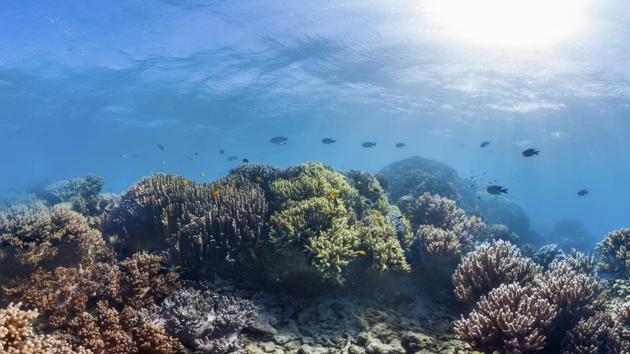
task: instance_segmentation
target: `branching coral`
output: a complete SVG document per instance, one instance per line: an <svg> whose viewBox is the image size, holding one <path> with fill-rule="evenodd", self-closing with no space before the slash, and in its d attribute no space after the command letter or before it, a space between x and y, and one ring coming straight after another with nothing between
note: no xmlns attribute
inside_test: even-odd
<svg viewBox="0 0 630 354"><path fill-rule="evenodd" d="M227 267L236 263L242 251L254 246L266 231L267 205L263 191L260 186L241 175L229 176L210 185L197 184L181 177L163 174L156 174L143 179L123 195L119 206L113 213L113 227L107 232L120 235L123 247L133 250L168 250L172 262L200 271L213 267Z"/></svg>
<svg viewBox="0 0 630 354"><path fill-rule="evenodd" d="M100 199L99 195L104 185L104 177L89 175L85 177L58 182L45 186L40 190L36 191L36 195L50 205L62 203L69 203L74 211L78 212L85 216L98 214L99 210Z"/></svg>
<svg viewBox="0 0 630 354"><path fill-rule="evenodd" d="M17 297L27 306L40 309L48 323L52 327L57 328L65 326L69 320L86 310L89 303L98 300L108 300L134 308L138 308L152 304L177 290L180 283L176 273L162 273L161 257L144 254L138 254L117 264L98 263L84 267L71 268L59 267L51 272L39 270L32 274L28 280L22 281L15 287L7 289L8 294Z"/></svg>
<svg viewBox="0 0 630 354"><path fill-rule="evenodd" d="M100 232L90 227L83 216L62 206L56 206L48 208L41 204L34 204L20 205L0 213L0 248L5 253L3 269L8 269L12 263L11 271L15 274L21 269L26 272L38 267L50 269L60 265L67 266L90 263L105 258L109 255Z"/></svg>
<svg viewBox="0 0 630 354"><path fill-rule="evenodd" d="M624 228L619 230L613 231L607 234L603 240L598 244L597 249L601 256L600 261L600 270L603 272L610 273L621 278L626 277L626 278L630 277L630 228Z"/></svg>
<svg viewBox="0 0 630 354"><path fill-rule="evenodd" d="M519 236L515 233L511 231L506 225L500 224L494 224L492 225L488 225L483 231L480 238L488 242L496 240L501 240L508 241L515 244L519 242Z"/></svg>
<svg viewBox="0 0 630 354"><path fill-rule="evenodd" d="M53 336L35 334L32 323L38 316L38 312L34 310L26 311L20 309L21 303L16 304L11 304L6 308L0 310L0 351L5 354L88 354L92 352L82 347L74 348L67 340Z"/></svg>
<svg viewBox="0 0 630 354"><path fill-rule="evenodd" d="M201 353L225 354L230 353L245 353L241 333L243 329L255 325L259 320L257 309L251 302L235 297L223 295L210 291L203 291L191 289L185 289L177 292L165 300L160 308L155 307L149 310L140 311L140 316L147 323L159 323L164 325L168 333L178 338L184 343Z"/></svg>
<svg viewBox="0 0 630 354"><path fill-rule="evenodd" d="M533 256L533 260L540 265L545 269L548 269L549 265L555 260L560 260L566 257L563 251L555 244L548 244L541 247L537 250Z"/></svg>
<svg viewBox="0 0 630 354"><path fill-rule="evenodd" d="M161 326L139 320L132 308L126 307L119 311L114 308L109 307L106 301L99 301L96 306L96 313L93 315L87 312L82 313L71 321L69 326L80 343L96 354L168 354L177 352L181 346L178 340L167 335Z"/></svg>
<svg viewBox="0 0 630 354"><path fill-rule="evenodd" d="M501 285L490 292L487 296L483 296L469 316L456 322L454 329L458 338L465 341L478 350L491 352L495 350L512 353L527 353L541 350L545 347L547 339L546 332L552 325L558 310L556 306L529 289L515 283Z"/></svg>
<svg viewBox="0 0 630 354"><path fill-rule="evenodd" d="M294 254L296 249L303 254L316 272L326 279L343 281L343 269L363 254L370 254L374 268L382 270L389 269L407 270L408 266L402 256L404 252L401 241L408 237L404 222L394 224L389 217L384 217L381 211L373 209L362 200L357 190L352 187L345 176L319 164L311 163L297 166L288 170L283 177L273 182L271 186L271 197L277 212L271 216L270 238L275 250L281 255ZM387 201L381 200L381 208L389 209ZM367 180L364 176L356 176L358 181ZM373 178L369 181L376 187L378 182ZM381 199L375 189L373 198ZM391 208L392 214L396 212L395 208ZM400 214L394 218L399 219Z"/></svg>
<svg viewBox="0 0 630 354"><path fill-rule="evenodd" d="M607 313L599 313L595 315L581 319L570 331L568 331L562 345L562 352L565 354L598 354L613 353L609 340L610 332L613 325L613 320Z"/></svg>
<svg viewBox="0 0 630 354"><path fill-rule="evenodd" d="M521 256L517 248L508 242L504 241L494 241L496 242L483 244L463 258L453 275L454 292L458 300L472 304L481 296L486 294L499 285L517 282L522 285L526 285L532 282L536 275L540 272L540 268L530 259Z"/></svg>

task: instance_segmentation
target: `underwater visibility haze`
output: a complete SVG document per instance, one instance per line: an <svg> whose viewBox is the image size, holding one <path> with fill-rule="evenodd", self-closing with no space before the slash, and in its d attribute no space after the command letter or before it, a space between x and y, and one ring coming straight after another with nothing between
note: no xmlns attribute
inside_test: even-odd
<svg viewBox="0 0 630 354"><path fill-rule="evenodd" d="M630 2L606 0L224 1L202 0L88 1L3 0L0 7L0 353L354 353L630 353L630 130Z"/></svg>

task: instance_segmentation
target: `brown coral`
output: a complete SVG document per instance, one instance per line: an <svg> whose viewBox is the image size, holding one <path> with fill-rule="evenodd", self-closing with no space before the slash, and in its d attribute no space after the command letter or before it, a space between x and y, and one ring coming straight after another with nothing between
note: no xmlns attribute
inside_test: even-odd
<svg viewBox="0 0 630 354"><path fill-rule="evenodd" d="M495 350L513 353L522 353L538 351L544 348L547 340L546 332L551 326L557 314L557 306L549 302L531 290L516 283L504 284L494 289L486 296L482 296L475 308L467 318L462 317L455 325L454 329L458 338L467 342L477 350L490 352Z"/></svg>
<svg viewBox="0 0 630 354"><path fill-rule="evenodd" d="M167 354L176 352L181 345L179 341L167 335L163 327L154 324L138 321L135 310L126 306L121 312L108 306L107 301L99 301L96 306L96 311L95 315L85 312L70 321L70 327L82 345L91 350L96 354Z"/></svg>
<svg viewBox="0 0 630 354"><path fill-rule="evenodd" d="M630 277L630 228L624 228L619 230L613 231L607 234L603 240L598 244L597 249L601 256L600 261L600 270L603 272L610 273L620 278L626 277L626 278Z"/></svg>
<svg viewBox="0 0 630 354"><path fill-rule="evenodd" d="M20 282L17 286L7 289L7 293L17 297L29 307L41 309L49 325L55 328L62 327L70 320L87 309L88 304L92 301L105 299L134 308L138 308L152 304L165 297L179 288L180 284L177 274L169 272L164 274L160 271L162 267L161 257L140 253L119 263L108 264L100 263L86 267L73 268L59 267L50 272L39 269L28 280Z"/></svg>
<svg viewBox="0 0 630 354"><path fill-rule="evenodd" d="M12 274L27 273L38 267L50 269L60 265L65 266L85 265L108 257L109 253L100 232L90 227L83 216L63 206L46 207L41 204L36 203L29 205L19 205L0 214L0 247L6 255L2 267L4 269L13 266L11 270Z"/></svg>
<svg viewBox="0 0 630 354"><path fill-rule="evenodd" d="M74 348L70 343L63 339L53 336L35 334L31 323L37 318L38 312L34 310L28 311L20 310L21 304L17 304L10 304L6 309L0 309L0 352L7 354L88 354L92 352L82 347Z"/></svg>
<svg viewBox="0 0 630 354"><path fill-rule="evenodd" d="M477 301L479 297L486 294L494 288L502 284L517 282L523 285L529 284L540 271L540 267L535 264L531 259L522 257L518 249L507 241L499 241L483 244L463 258L453 275L454 293L458 300L471 304Z"/></svg>

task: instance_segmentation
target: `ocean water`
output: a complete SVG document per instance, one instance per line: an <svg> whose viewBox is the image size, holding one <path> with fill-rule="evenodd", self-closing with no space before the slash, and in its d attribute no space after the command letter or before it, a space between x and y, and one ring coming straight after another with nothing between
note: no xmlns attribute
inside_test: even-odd
<svg viewBox="0 0 630 354"><path fill-rule="evenodd" d="M559 11L550 28L571 27L556 40L552 31L534 36L545 25L544 4L530 19L522 38L472 38L482 18L454 29L431 10L432 1L214 1L210 0L100 1L2 0L0 7L0 193L11 198L49 183L93 174L105 178L104 193L122 193L144 176L157 172L177 174L198 183L216 180L247 160L285 168L311 161L324 163L339 171L360 170L376 174L391 163L418 155L453 167L462 178L475 184L479 197L490 202L504 198L520 206L530 219L533 237L524 240L537 246L557 242L561 225L589 240L586 249L592 251L605 234L630 224L630 6L614 0L580 2L579 25L567 20L573 13ZM487 194L486 187L495 184L508 188L508 193L499 197ZM463 3L449 1L454 21L462 16ZM521 152L530 147L540 151L540 155L526 158ZM271 143L270 139L281 135L289 140L284 146ZM322 144L323 137L336 140L335 144ZM376 142L373 148L362 147L363 142ZM494 35L508 28L489 28ZM588 196L578 196L580 189L588 189ZM480 7L493 1L479 0Z"/></svg>

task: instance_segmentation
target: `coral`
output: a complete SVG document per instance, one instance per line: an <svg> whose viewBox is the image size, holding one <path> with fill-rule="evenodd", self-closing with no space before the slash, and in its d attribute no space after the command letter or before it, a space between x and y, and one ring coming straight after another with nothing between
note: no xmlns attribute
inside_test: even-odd
<svg viewBox="0 0 630 354"><path fill-rule="evenodd" d="M558 243L559 247L565 250L576 249L587 252L592 249L597 240L589 231L587 227L579 220L568 219L566 220L561 220L554 225L548 237Z"/></svg>
<svg viewBox="0 0 630 354"><path fill-rule="evenodd" d="M100 200L99 195L104 185L104 177L89 175L85 177L53 183L35 191L36 196L47 202L50 206L61 203L69 203L74 211L78 212L85 216L98 214Z"/></svg>
<svg viewBox="0 0 630 354"><path fill-rule="evenodd" d="M619 309L617 312L617 317L611 330L609 343L612 349L610 352L615 353L630 353L630 302L625 302Z"/></svg>
<svg viewBox="0 0 630 354"><path fill-rule="evenodd" d="M17 265L18 269L11 267L14 274L31 271L38 267L50 269L60 265L67 266L87 264L110 256L100 232L90 227L83 216L63 206L46 207L40 203L17 206L0 213L0 248L6 255L3 262L3 269L10 268L9 264Z"/></svg>
<svg viewBox="0 0 630 354"><path fill-rule="evenodd" d="M362 200L361 204L366 206L371 209L375 209L379 211L383 214L386 214L392 210L392 206L389 202L384 190L377 178L367 172L363 172L356 170L352 170L346 174L351 184L358 192Z"/></svg>
<svg viewBox="0 0 630 354"><path fill-rule="evenodd" d="M491 243L484 243L463 258L453 275L454 293L458 300L471 304L475 302L483 295L500 285L516 282L522 285L528 285L541 270L531 259L523 257L515 246L506 241L499 240Z"/></svg>
<svg viewBox="0 0 630 354"><path fill-rule="evenodd" d="M595 315L581 319L566 335L562 344L562 350L563 354L598 354L613 353L609 340L610 332L613 325L613 320L607 313L597 313Z"/></svg>
<svg viewBox="0 0 630 354"><path fill-rule="evenodd" d="M363 254L371 256L373 268L384 270L389 268L407 270L408 266L402 256L404 252L403 245L408 237L404 221L393 223L391 219L401 220L400 215L396 216L396 209L389 207L386 201L381 200L381 207L392 211L392 218L386 217L377 209L371 209L363 200L358 191L351 186L345 176L319 164L311 163L297 166L288 170L283 177L273 182L271 186L271 200L277 210L271 217L270 240L280 258L290 254L302 254L312 266L314 271L322 277L337 282L343 281L343 270L352 262ZM374 179L369 180L376 187L378 182ZM365 176L356 176L358 181L365 179ZM374 190L375 198L379 199L378 192ZM300 266L299 271L308 269ZM287 275L280 275L281 279Z"/></svg>
<svg viewBox="0 0 630 354"><path fill-rule="evenodd" d="M492 224L494 225L489 225L485 228L480 236L480 239L488 242L496 240L502 240L510 242L516 245L519 241L519 236L515 233L511 231L506 225L498 224Z"/></svg>
<svg viewBox="0 0 630 354"><path fill-rule="evenodd" d="M73 345L64 339L53 336L35 334L32 323L38 316L38 312L34 310L27 311L21 310L21 303L16 304L9 304L7 308L0 309L0 352L7 354L89 354L91 352L82 347L74 348Z"/></svg>
<svg viewBox="0 0 630 354"><path fill-rule="evenodd" d="M141 311L140 316L146 323L163 323L168 333L178 338L197 352L222 354L227 353L244 353L242 334L243 329L255 325L259 316L257 308L249 301L232 296L222 295L212 291L203 291L192 289L183 289L168 297L159 308L155 307L150 310Z"/></svg>
<svg viewBox="0 0 630 354"><path fill-rule="evenodd" d="M565 258L564 252L559 248L557 244L548 244L539 248L532 257L535 262L540 265L545 269L548 269L549 265L555 260L560 259L560 260Z"/></svg>
<svg viewBox="0 0 630 354"><path fill-rule="evenodd" d="M228 176L209 185L196 184L181 177L163 174L154 174L133 185L122 197L118 207L112 212L113 226L107 233L119 235L123 249L157 251L168 250L171 262L182 265L188 269L202 272L209 268L230 267L238 263L239 257L255 246L266 233L267 205L263 191L259 185L250 181L241 175Z"/></svg>
<svg viewBox="0 0 630 354"><path fill-rule="evenodd" d="M410 221L412 226L417 228L413 248L420 253L420 258L427 255L448 255L456 258L472 249L474 241L484 232L485 224L475 216L467 216L464 210L458 207L454 201L435 195L426 193L416 198L406 197L400 198L398 204L402 212Z"/></svg>
<svg viewBox="0 0 630 354"><path fill-rule="evenodd" d="M601 256L600 259L600 271L613 274L615 276L621 278L626 278L630 277L630 228L624 228L619 230L613 231L607 234L603 240L598 244L597 249Z"/></svg>
<svg viewBox="0 0 630 354"><path fill-rule="evenodd" d="M519 235L521 242L539 245L542 240L530 227L531 221L529 217L525 212L522 207L506 197L492 196L483 193L478 195L476 211L481 215L488 224L501 224L505 225L513 232Z"/></svg>
<svg viewBox="0 0 630 354"><path fill-rule="evenodd" d="M69 326L81 344L96 354L168 354L177 352L181 346L178 340L167 335L163 327L155 324L143 322L137 318L136 313L133 309L126 307L119 311L114 308L109 307L106 301L99 301L96 306L96 311L94 315L87 312L82 313L71 321Z"/></svg>
<svg viewBox="0 0 630 354"><path fill-rule="evenodd" d="M27 280L21 281L15 286L5 290L9 295L17 297L27 306L40 309L49 325L54 328L64 327L70 320L87 309L88 305L97 300L108 300L134 308L151 305L172 293L179 288L180 284L178 274L170 272L162 273L162 257L143 254L137 254L130 258L118 263L111 264L103 263L74 268L58 267L51 272L40 269L33 273Z"/></svg>
<svg viewBox="0 0 630 354"><path fill-rule="evenodd" d="M597 261L594 256L587 253L586 254L573 249L570 255L564 259L564 262L572 269L580 273L588 274L593 275L596 273Z"/></svg>
<svg viewBox="0 0 630 354"><path fill-rule="evenodd" d="M545 348L547 338L545 333L552 325L558 310L556 306L529 289L514 282L513 284L504 284L494 289L486 296L482 296L472 312L465 318L463 317L455 323L454 331L458 338L467 342L476 350L491 352L496 350L501 352L520 353L539 351Z"/></svg>

